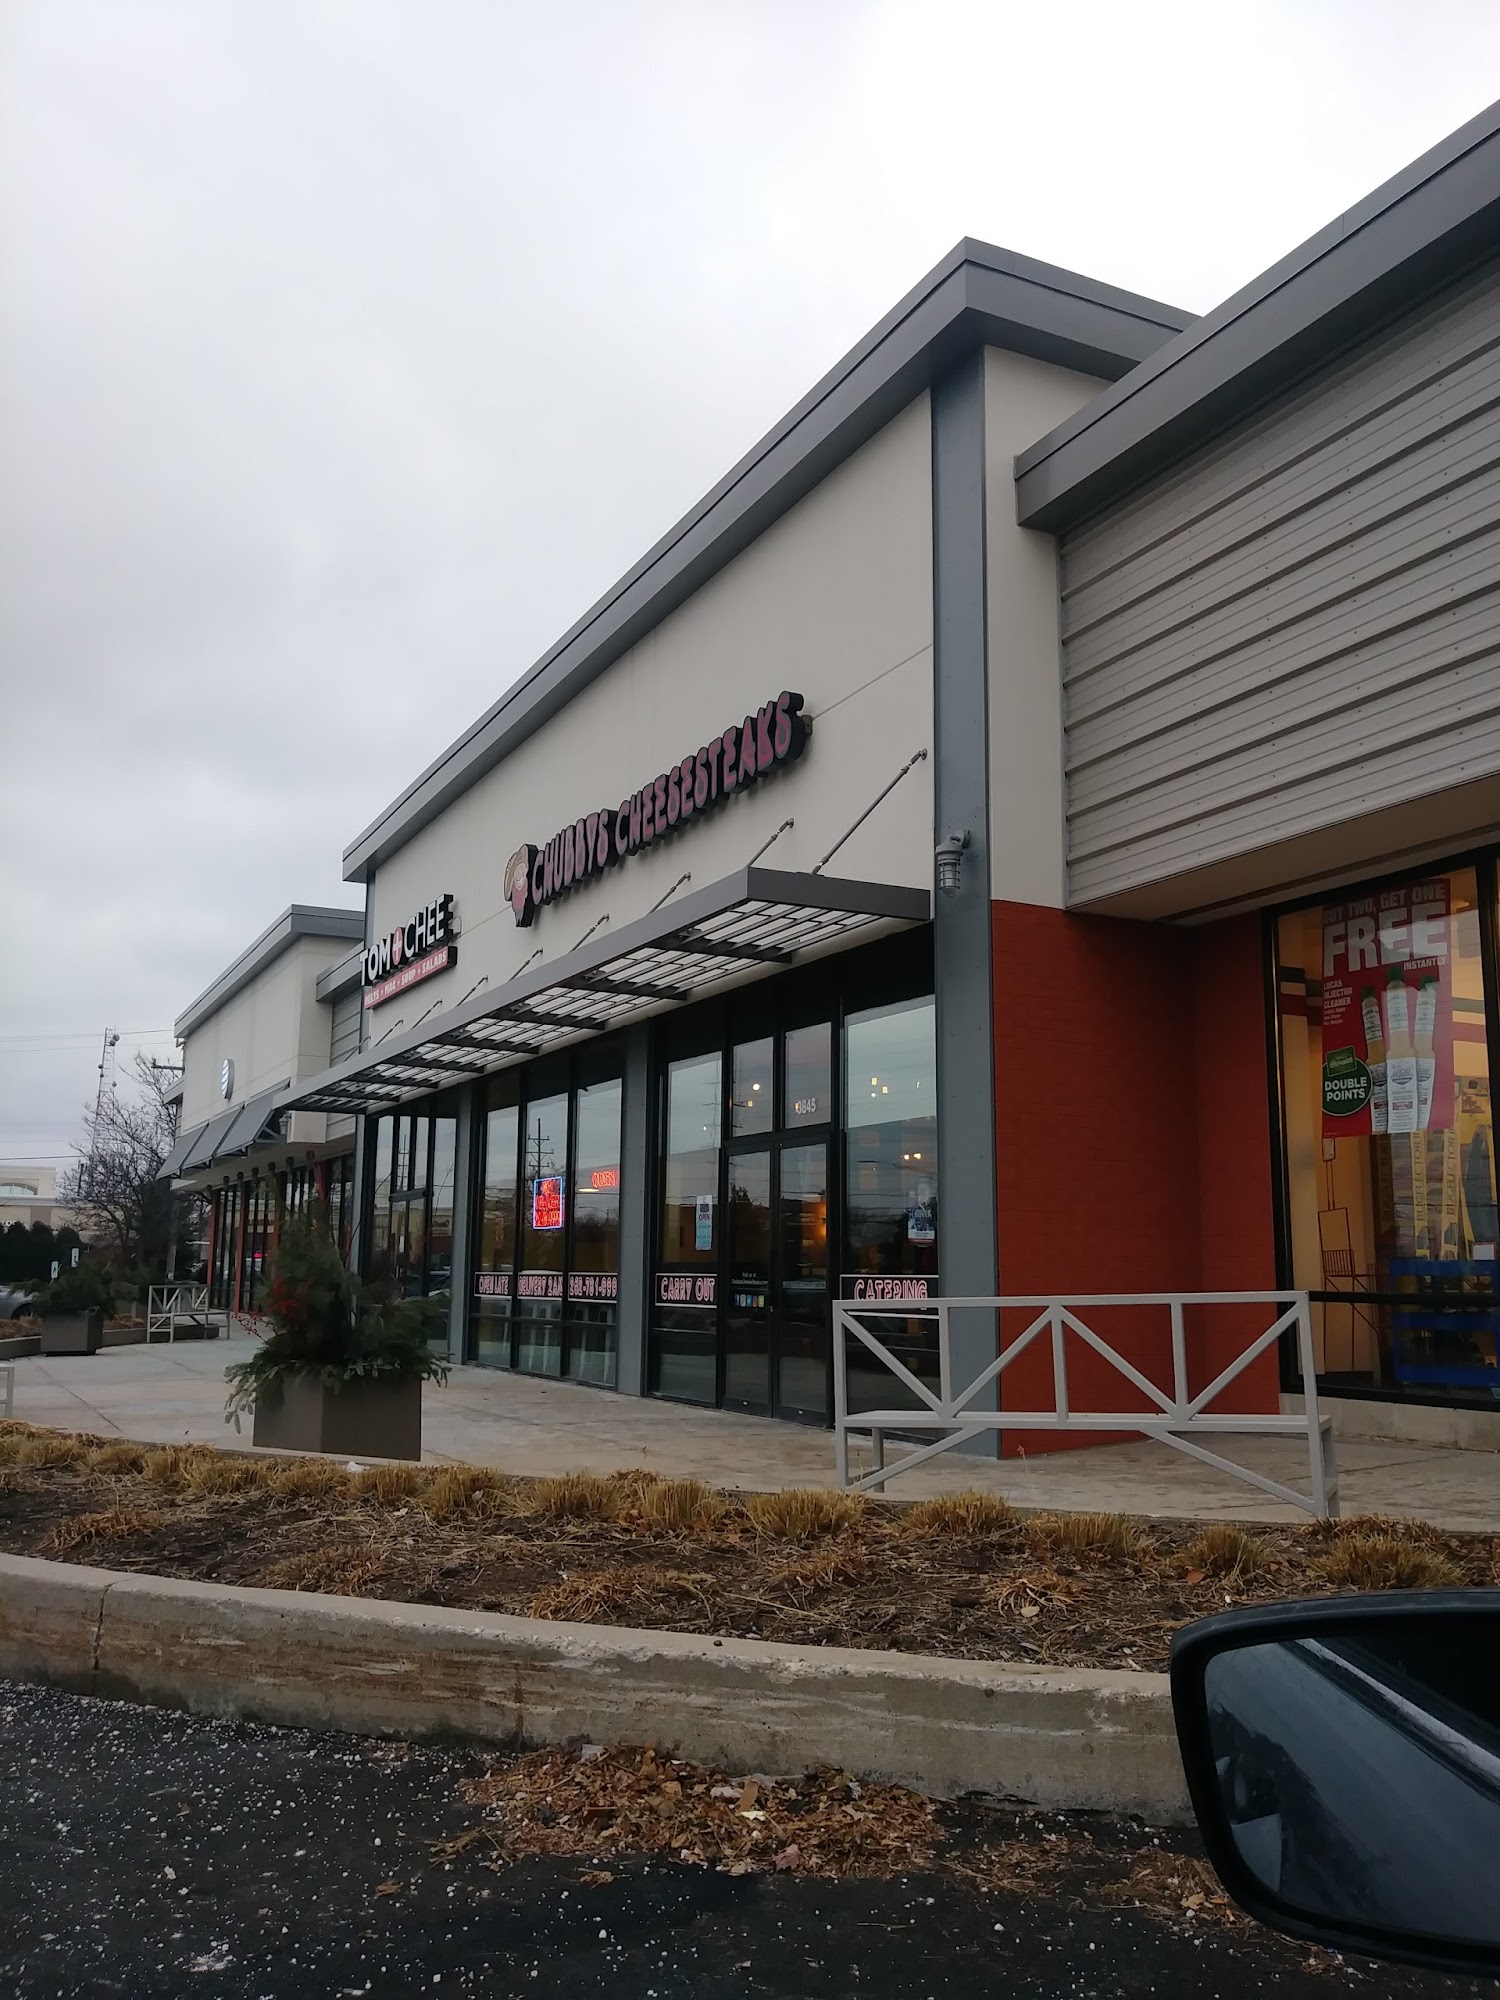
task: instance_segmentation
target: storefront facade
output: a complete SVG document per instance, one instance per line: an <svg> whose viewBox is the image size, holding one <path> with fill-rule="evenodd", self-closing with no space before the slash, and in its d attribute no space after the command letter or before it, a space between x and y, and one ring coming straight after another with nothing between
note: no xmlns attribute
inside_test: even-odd
<svg viewBox="0 0 1500 2000"><path fill-rule="evenodd" d="M358 1050L362 912L295 905L281 914L179 1017L174 1028L183 1052L179 1137L162 1170L174 1183L178 1212L174 1279L205 1288L212 1309L252 1316L262 1305L268 1262L282 1217L318 1203L347 1247L354 1243L354 1122L282 1106L280 1100L297 1082Z"/></svg>
<svg viewBox="0 0 1500 2000"><path fill-rule="evenodd" d="M1461 1410L1494 1404L1496 1212L1488 1053L1496 1030L1496 851L1500 844L1500 416L1500 117L1465 129L1205 320L970 242L945 259L708 497L346 850L345 878L364 887L361 1046L279 1093L280 1108L354 1121L351 1254L369 1275L444 1298L455 1359L819 1424L829 1420L832 1301L911 1301L895 1341L909 1368L932 1370L930 1298L1307 1287L1328 1391ZM1298 1382L1272 1355L1239 1385L1245 1406L1269 1409ZM1051 1400L1040 1351L1004 1378L1018 1409ZM1234 1328L1193 1331L1199 1379L1233 1348ZM996 1336L966 1321L960 1367L982 1367ZM1119 1408L1080 1354L1074 1394Z"/></svg>

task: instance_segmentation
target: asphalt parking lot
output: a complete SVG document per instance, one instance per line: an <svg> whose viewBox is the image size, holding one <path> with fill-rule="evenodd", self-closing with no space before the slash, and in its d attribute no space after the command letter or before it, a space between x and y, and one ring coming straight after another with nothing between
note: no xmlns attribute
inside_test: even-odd
<svg viewBox="0 0 1500 2000"><path fill-rule="evenodd" d="M837 1882L764 1874L738 1878L679 1864L616 1863L607 1882L584 1882L577 1861L532 1860L496 1867L484 1842L447 1861L435 1851L476 1822L458 1786L494 1761L470 1751L226 1724L26 1687L0 1686L0 1990L24 2000L201 1993L231 2000L413 1995L641 1996L641 2000L791 2000L791 1995L894 2000L995 1994L1010 2000L1227 2000L1271 1990L1283 2000L1328 2000L1342 1992L1425 2000L1494 1992L1492 1987L1354 1962L1310 1968L1296 1946L1077 1905L1066 1889L1044 1901L976 1891L945 1876Z"/></svg>

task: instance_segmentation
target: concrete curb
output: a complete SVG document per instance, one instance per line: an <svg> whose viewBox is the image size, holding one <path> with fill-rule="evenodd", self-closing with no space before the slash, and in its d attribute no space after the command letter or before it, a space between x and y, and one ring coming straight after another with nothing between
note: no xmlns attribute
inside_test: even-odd
<svg viewBox="0 0 1500 2000"><path fill-rule="evenodd" d="M505 1746L654 1740L662 1750L732 1769L793 1773L818 1763L907 1784L938 1797L976 1791L1046 1807L1130 1812L1160 1825L1189 1816L1165 1675L1087 1669L1057 1670L575 1624L352 1598L229 1587L0 1555L0 1677L267 1723L412 1738L446 1736Z"/></svg>

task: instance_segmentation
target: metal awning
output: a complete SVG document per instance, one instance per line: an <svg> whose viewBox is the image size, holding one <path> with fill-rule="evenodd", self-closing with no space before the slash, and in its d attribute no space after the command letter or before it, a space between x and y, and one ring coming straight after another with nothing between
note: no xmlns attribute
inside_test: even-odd
<svg viewBox="0 0 1500 2000"><path fill-rule="evenodd" d="M927 890L749 867L558 958L526 969L497 991L477 995L438 1020L381 1043L280 1094L277 1105L346 1114L395 1104L623 1025L632 1019L694 1000L747 975L789 965L810 952L851 941L874 926L915 925L931 918Z"/></svg>
<svg viewBox="0 0 1500 2000"><path fill-rule="evenodd" d="M182 1171L188 1157L208 1128L206 1123L200 1123L179 1136L163 1162L157 1176L158 1179L169 1179Z"/></svg>
<svg viewBox="0 0 1500 2000"><path fill-rule="evenodd" d="M276 1101L286 1087L285 1083L259 1093L207 1123L199 1124L179 1138L163 1162L157 1179L169 1179L188 1172L204 1169L228 1157L247 1151L258 1143L279 1139L278 1123L281 1113Z"/></svg>

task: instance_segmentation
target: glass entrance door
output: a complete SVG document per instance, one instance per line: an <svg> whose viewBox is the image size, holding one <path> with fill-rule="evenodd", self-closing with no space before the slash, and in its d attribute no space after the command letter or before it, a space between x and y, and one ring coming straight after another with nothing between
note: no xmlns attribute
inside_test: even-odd
<svg viewBox="0 0 1500 2000"><path fill-rule="evenodd" d="M772 1196L772 1154L769 1146L732 1150L728 1162L728 1293L723 1314L724 1372L724 1402L735 1407L763 1412L771 1409L773 1201Z"/></svg>
<svg viewBox="0 0 1500 2000"><path fill-rule="evenodd" d="M774 1350L777 1414L822 1423L828 1415L829 1339L828 1189L828 1150L826 1140L796 1143L785 1141L780 1146Z"/></svg>

